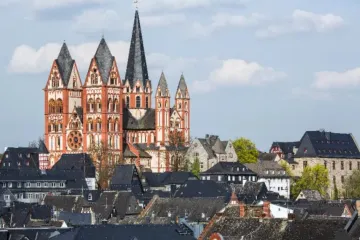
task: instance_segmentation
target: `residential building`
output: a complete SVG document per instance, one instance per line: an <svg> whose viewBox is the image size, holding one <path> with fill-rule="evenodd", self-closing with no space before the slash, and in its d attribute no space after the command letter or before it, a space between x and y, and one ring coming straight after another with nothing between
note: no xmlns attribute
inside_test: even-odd
<svg viewBox="0 0 360 240"><path fill-rule="evenodd" d="M157 87L154 89L148 73L139 14L136 10L134 21L125 77L121 79L117 63L104 38L102 38L93 58L90 60L89 69L82 81L75 61L72 57L66 43L62 45L59 55L53 62L44 90L45 96L45 143L49 152L50 166L54 165L63 153L88 153L94 145L104 144L110 152L108 161L119 162L121 158L140 167L148 168L155 172L171 171L171 159L174 150L170 147L177 144L171 143L169 137L172 132L179 132L182 139L182 145L187 146L190 141L190 97L184 75L181 75L176 92L174 94L174 102L171 103L167 80L164 73L161 74ZM154 104L152 98L152 92L155 93Z"/></svg>
<svg viewBox="0 0 360 240"><path fill-rule="evenodd" d="M247 181L257 182L258 178L257 174L246 166L236 161L237 162L219 162L207 170L201 173L200 174L202 180L210 180L218 182L223 182L237 184L243 184Z"/></svg>
<svg viewBox="0 0 360 240"><path fill-rule="evenodd" d="M220 161L235 162L237 161L237 156L231 141L221 141L219 136L206 134L204 138L195 138L189 147L188 152L187 150L186 157L192 162L197 158L200 163L200 171L206 171Z"/></svg>
<svg viewBox="0 0 360 240"><path fill-rule="evenodd" d="M259 160L255 163L247 163L243 165L250 169L258 175L258 181L265 183L268 190L279 193L279 195L283 196L288 199L290 198L290 177L285 171L276 161Z"/></svg>
<svg viewBox="0 0 360 240"><path fill-rule="evenodd" d="M342 194L343 186L346 178L351 175L354 170L360 170L360 154L358 146L355 139L352 134L327 132L322 130L320 131L306 131L301 140L297 151L294 157L294 162L288 162L295 176L301 176L302 173L307 166L311 167L317 164L323 165L328 169L329 185L327 197L331 197L334 190L334 182L335 182L340 194Z"/></svg>
<svg viewBox="0 0 360 240"><path fill-rule="evenodd" d="M269 152L277 154L281 159L289 159L293 158L296 153L300 143L299 141L294 141L296 142L273 142Z"/></svg>

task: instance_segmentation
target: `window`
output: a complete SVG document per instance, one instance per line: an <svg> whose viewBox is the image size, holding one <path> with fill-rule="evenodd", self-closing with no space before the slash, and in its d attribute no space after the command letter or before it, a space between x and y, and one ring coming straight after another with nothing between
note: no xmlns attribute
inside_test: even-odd
<svg viewBox="0 0 360 240"><path fill-rule="evenodd" d="M324 161L324 166L326 170L327 168L327 161Z"/></svg>
<svg viewBox="0 0 360 240"><path fill-rule="evenodd" d="M341 176L341 183L344 183L345 179L344 181L344 176Z"/></svg>
<svg viewBox="0 0 360 240"><path fill-rule="evenodd" d="M345 162L341 161L341 170L344 170L344 163Z"/></svg>
<svg viewBox="0 0 360 240"><path fill-rule="evenodd" d="M218 177L218 181L222 181L222 176L220 174Z"/></svg>
<svg viewBox="0 0 360 240"><path fill-rule="evenodd" d="M21 188L21 182L18 182L17 184L17 188Z"/></svg>
<svg viewBox="0 0 360 240"><path fill-rule="evenodd" d="M96 100L96 108L97 112L101 112L101 101L98 97Z"/></svg>
<svg viewBox="0 0 360 240"><path fill-rule="evenodd" d="M336 182L336 176L333 176L333 182Z"/></svg>
<svg viewBox="0 0 360 240"><path fill-rule="evenodd" d="M207 180L210 180L210 176L207 176Z"/></svg>
<svg viewBox="0 0 360 240"><path fill-rule="evenodd" d="M9 182L8 185L9 188L12 188L12 182Z"/></svg>
<svg viewBox="0 0 360 240"><path fill-rule="evenodd" d="M349 170L352 170L352 162L350 160L349 165Z"/></svg>
<svg viewBox="0 0 360 240"><path fill-rule="evenodd" d="M140 108L141 102L140 96L136 96L136 108Z"/></svg>
<svg viewBox="0 0 360 240"><path fill-rule="evenodd" d="M295 170L295 165L292 165L292 170Z"/></svg>
<svg viewBox="0 0 360 240"><path fill-rule="evenodd" d="M60 185L60 187L65 187L65 183L63 182L61 182Z"/></svg>
<svg viewBox="0 0 360 240"><path fill-rule="evenodd" d="M41 183L39 182L37 182L36 185L36 187L40 188L41 187Z"/></svg>
<svg viewBox="0 0 360 240"><path fill-rule="evenodd" d="M231 176L228 176L228 181L231 181Z"/></svg>
<svg viewBox="0 0 360 240"><path fill-rule="evenodd" d="M29 188L31 186L30 182L26 182L25 185L26 188Z"/></svg>
<svg viewBox="0 0 360 240"><path fill-rule="evenodd" d="M10 200L10 195L4 195L4 200Z"/></svg>
<svg viewBox="0 0 360 240"><path fill-rule="evenodd" d="M130 88L128 86L126 89L127 94L128 93L130 92Z"/></svg>
<svg viewBox="0 0 360 240"><path fill-rule="evenodd" d="M203 169L204 167L202 162L200 162L200 168Z"/></svg>
<svg viewBox="0 0 360 240"><path fill-rule="evenodd" d="M334 171L336 168L336 164L334 160L332 163L332 167Z"/></svg>
<svg viewBox="0 0 360 240"><path fill-rule="evenodd" d="M307 161L303 161L303 168L305 169L307 166Z"/></svg>
<svg viewBox="0 0 360 240"><path fill-rule="evenodd" d="M126 107L129 108L130 99L129 96L126 96Z"/></svg>
<svg viewBox="0 0 360 240"><path fill-rule="evenodd" d="M149 108L149 100L147 96L146 98L145 101L146 99L145 106L147 108Z"/></svg>

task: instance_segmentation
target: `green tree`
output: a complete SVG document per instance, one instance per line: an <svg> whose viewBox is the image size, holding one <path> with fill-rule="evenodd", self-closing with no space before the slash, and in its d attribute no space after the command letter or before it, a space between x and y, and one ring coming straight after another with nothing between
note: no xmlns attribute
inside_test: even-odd
<svg viewBox="0 0 360 240"><path fill-rule="evenodd" d="M195 176L199 177L200 171L200 162L198 157L196 157L193 162L191 167L191 171Z"/></svg>
<svg viewBox="0 0 360 240"><path fill-rule="evenodd" d="M351 175L345 179L344 188L344 197L347 198L359 198L360 196L360 171L358 170L354 170Z"/></svg>
<svg viewBox="0 0 360 240"><path fill-rule="evenodd" d="M280 162L280 164L285 171L286 173L290 178L290 198L294 199L295 198L298 196L293 195L292 189L293 189L296 182L296 178L292 172L290 168L289 164L288 164L285 162Z"/></svg>
<svg viewBox="0 0 360 240"><path fill-rule="evenodd" d="M258 158L259 153L258 152L254 143L248 139L244 138L240 138L233 141L233 146L236 153L239 161L242 163L256 163Z"/></svg>
<svg viewBox="0 0 360 240"><path fill-rule="evenodd" d="M327 190L329 185L328 172L328 170L322 165L318 164L312 167L306 167L303 172L302 176L297 180L295 182L291 190L293 196L297 196L302 190L317 190L322 196L326 195Z"/></svg>

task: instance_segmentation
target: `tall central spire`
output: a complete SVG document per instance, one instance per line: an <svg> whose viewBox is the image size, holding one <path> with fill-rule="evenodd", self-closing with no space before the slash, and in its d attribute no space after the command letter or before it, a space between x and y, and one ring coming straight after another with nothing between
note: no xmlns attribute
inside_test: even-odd
<svg viewBox="0 0 360 240"><path fill-rule="evenodd" d="M144 47L140 23L139 14L137 9L135 15L133 28L131 41L128 59L126 72L125 79L129 81L131 87L133 87L135 82L139 80L142 85L145 86L148 79L148 71L147 67Z"/></svg>

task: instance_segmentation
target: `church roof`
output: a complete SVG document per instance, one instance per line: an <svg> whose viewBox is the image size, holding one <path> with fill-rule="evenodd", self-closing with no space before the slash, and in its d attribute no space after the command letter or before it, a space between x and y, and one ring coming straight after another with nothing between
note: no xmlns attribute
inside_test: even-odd
<svg viewBox="0 0 360 240"><path fill-rule="evenodd" d="M97 50L95 54L95 58L102 80L104 84L107 84L109 77L110 71L113 64L114 58L111 53L109 48L104 38L102 38L99 45Z"/></svg>
<svg viewBox="0 0 360 240"><path fill-rule="evenodd" d="M124 109L123 116L123 124L124 130L155 130L155 109L147 109L146 112L142 118L138 119L135 118L128 109Z"/></svg>
<svg viewBox="0 0 360 240"><path fill-rule="evenodd" d="M186 97L187 85L185 81L184 75L182 73L178 86L178 88L176 89L180 90L181 94L184 99L185 95Z"/></svg>
<svg viewBox="0 0 360 240"><path fill-rule="evenodd" d="M158 90L160 87L161 95L162 96L166 96L168 91L168 87L167 82L165 76L165 75L162 71L158 85Z"/></svg>
<svg viewBox="0 0 360 240"><path fill-rule="evenodd" d="M135 86L134 85L135 81L140 80L140 83L144 86L146 85L146 81L149 80L144 47L143 43L143 39L141 29L139 15L138 11L136 9L133 28L131 41L128 59L126 72L125 79L129 81L131 87Z"/></svg>
<svg viewBox="0 0 360 240"><path fill-rule="evenodd" d="M55 60L59 70L59 73L63 82L63 86L67 86L69 81L72 69L75 62L72 58L70 54L69 50L65 42L64 42L62 46L59 54L57 59Z"/></svg>
<svg viewBox="0 0 360 240"><path fill-rule="evenodd" d="M80 107L75 107L75 110L82 124L83 122L83 109L80 105Z"/></svg>

